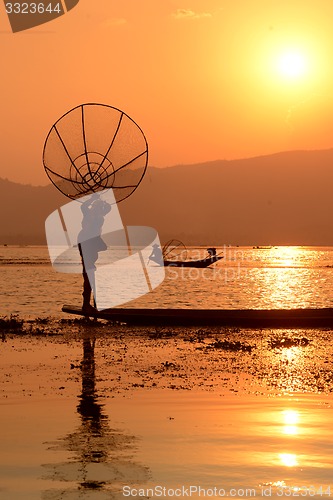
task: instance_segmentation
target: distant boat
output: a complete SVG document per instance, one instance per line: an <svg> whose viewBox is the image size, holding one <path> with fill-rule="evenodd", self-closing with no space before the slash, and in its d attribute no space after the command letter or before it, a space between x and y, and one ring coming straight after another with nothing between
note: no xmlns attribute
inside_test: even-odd
<svg viewBox="0 0 333 500"><path fill-rule="evenodd" d="M178 240L172 239L166 243L161 251L157 244L153 245L153 251L149 258L149 259L158 264L166 266L175 267L185 267L206 268L222 259L222 255L216 253L216 248L212 247L207 249L208 256L202 259L197 259L187 260L187 250L184 244Z"/></svg>
<svg viewBox="0 0 333 500"><path fill-rule="evenodd" d="M222 259L224 257L221 255L214 255L198 260L188 260L184 261L180 260L164 260L164 266L179 267L187 267L206 268Z"/></svg>

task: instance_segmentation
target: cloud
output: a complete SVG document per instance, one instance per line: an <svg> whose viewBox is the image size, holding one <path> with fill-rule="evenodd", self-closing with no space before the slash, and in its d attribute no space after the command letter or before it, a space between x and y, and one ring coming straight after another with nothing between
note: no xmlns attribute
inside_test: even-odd
<svg viewBox="0 0 333 500"><path fill-rule="evenodd" d="M120 26L126 24L127 22L128 21L124 18L108 18L110 19L106 19L103 24L108 27L116 26Z"/></svg>
<svg viewBox="0 0 333 500"><path fill-rule="evenodd" d="M189 9L177 9L177 11L172 14L174 18L179 20L186 19L197 19L208 18L212 17L212 14L206 12L198 13L195 12Z"/></svg>

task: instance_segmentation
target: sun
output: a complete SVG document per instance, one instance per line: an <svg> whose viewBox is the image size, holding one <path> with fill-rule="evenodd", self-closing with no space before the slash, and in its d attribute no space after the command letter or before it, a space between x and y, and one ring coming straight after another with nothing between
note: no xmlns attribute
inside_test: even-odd
<svg viewBox="0 0 333 500"><path fill-rule="evenodd" d="M287 80L299 80L305 77L305 76L308 71L308 61L306 57L303 53L296 51L289 50L282 53L278 56L277 61L277 71L280 76Z"/></svg>
<svg viewBox="0 0 333 500"><path fill-rule="evenodd" d="M307 93L311 91L318 83L322 77L322 65L319 51L317 51L316 46L300 39L300 42L286 41L277 39L270 42L272 43L263 44L256 53L256 66L257 70L255 74L259 84L265 85L265 92L278 92L280 96L288 97L300 92Z"/></svg>

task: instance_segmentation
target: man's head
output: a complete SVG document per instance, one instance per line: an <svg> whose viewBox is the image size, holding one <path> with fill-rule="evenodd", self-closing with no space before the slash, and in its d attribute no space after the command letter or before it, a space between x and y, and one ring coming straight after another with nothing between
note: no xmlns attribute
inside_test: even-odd
<svg viewBox="0 0 333 500"><path fill-rule="evenodd" d="M111 205L105 201L104 201L99 198L94 201L91 207L91 208L96 215L105 215L111 211Z"/></svg>

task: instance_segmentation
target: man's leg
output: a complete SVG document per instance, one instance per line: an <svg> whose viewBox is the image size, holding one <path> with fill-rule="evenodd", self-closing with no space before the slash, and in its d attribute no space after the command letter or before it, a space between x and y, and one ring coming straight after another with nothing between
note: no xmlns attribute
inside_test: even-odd
<svg viewBox="0 0 333 500"><path fill-rule="evenodd" d="M83 269L83 294L82 292L83 300L83 309L84 309L90 306L91 292L92 291L87 273Z"/></svg>
<svg viewBox="0 0 333 500"><path fill-rule="evenodd" d="M85 264L84 262L82 248L81 244L78 244L78 246L81 258L83 270L82 272L83 278L83 290L82 294L83 298L83 302L82 309L86 309L90 306L91 292L92 291L88 276L86 270Z"/></svg>

